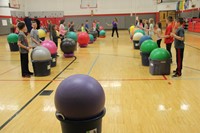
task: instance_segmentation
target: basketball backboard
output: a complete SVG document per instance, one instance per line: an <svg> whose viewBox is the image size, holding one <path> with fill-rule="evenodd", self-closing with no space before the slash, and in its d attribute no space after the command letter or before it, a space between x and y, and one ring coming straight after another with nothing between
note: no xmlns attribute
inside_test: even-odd
<svg viewBox="0 0 200 133"><path fill-rule="evenodd" d="M81 0L81 3L80 8L83 9L87 9L90 8L88 9L93 8L97 8L97 0Z"/></svg>

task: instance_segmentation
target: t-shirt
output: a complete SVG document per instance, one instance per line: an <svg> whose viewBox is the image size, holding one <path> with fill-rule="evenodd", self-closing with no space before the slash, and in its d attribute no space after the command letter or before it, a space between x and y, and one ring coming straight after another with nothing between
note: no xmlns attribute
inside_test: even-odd
<svg viewBox="0 0 200 133"><path fill-rule="evenodd" d="M150 24L149 29L149 36L153 36L154 34L154 25L152 24Z"/></svg>
<svg viewBox="0 0 200 133"><path fill-rule="evenodd" d="M81 32L85 32L85 29L83 25L81 28Z"/></svg>
<svg viewBox="0 0 200 133"><path fill-rule="evenodd" d="M157 30L157 40L161 40L162 38L158 35L161 35L161 29L159 27Z"/></svg>
<svg viewBox="0 0 200 133"><path fill-rule="evenodd" d="M112 23L113 27L113 28L117 28L117 23L113 21Z"/></svg>
<svg viewBox="0 0 200 133"><path fill-rule="evenodd" d="M40 42L39 35L38 34L38 30L36 29L32 29L30 35L30 37L33 38L38 42ZM34 41L33 42L31 38L31 40L31 46L33 47L37 47L38 46Z"/></svg>
<svg viewBox="0 0 200 133"><path fill-rule="evenodd" d="M85 29L89 29L89 24L87 22L85 25Z"/></svg>
<svg viewBox="0 0 200 133"><path fill-rule="evenodd" d="M18 35L18 41L20 41L22 45L26 46L27 47L28 47L28 43L26 35L24 34L25 33L20 31ZM23 54L24 53L28 53L28 50L25 49L21 47L19 47L19 52Z"/></svg>
<svg viewBox="0 0 200 133"><path fill-rule="evenodd" d="M66 32L65 30L65 26L62 24L60 24L59 29L59 31L60 35L64 36Z"/></svg>
<svg viewBox="0 0 200 133"><path fill-rule="evenodd" d="M96 29L99 30L99 24L97 22L96 27Z"/></svg>
<svg viewBox="0 0 200 133"><path fill-rule="evenodd" d="M52 30L52 38L55 43L59 42L58 41L58 36L56 30Z"/></svg>
<svg viewBox="0 0 200 133"><path fill-rule="evenodd" d="M175 38L174 42L175 46L175 48L183 49L185 45L184 41L179 40ZM184 33L184 29L181 27L179 27L176 31L176 35L180 37L184 37L183 38L185 37Z"/></svg>
<svg viewBox="0 0 200 133"><path fill-rule="evenodd" d="M165 33L165 35L170 35L173 30L173 28L172 24L171 24L167 26ZM173 43L174 40L173 37L169 36L171 37L165 38L165 42L166 44Z"/></svg>

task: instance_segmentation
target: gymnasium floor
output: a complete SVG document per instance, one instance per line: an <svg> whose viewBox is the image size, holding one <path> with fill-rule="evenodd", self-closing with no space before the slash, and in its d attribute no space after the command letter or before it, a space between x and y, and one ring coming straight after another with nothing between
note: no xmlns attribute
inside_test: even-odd
<svg viewBox="0 0 200 133"><path fill-rule="evenodd" d="M141 62L140 55L138 50L134 50L127 31L120 31L120 39L110 37L110 31L108 31L106 39L100 39L86 48L80 48L75 52L76 58L67 59L62 57L61 51L59 50L60 57L58 58L57 67L53 68L50 76L46 77L32 77L29 79L21 77L20 70L19 52L11 53L6 40L6 36L0 36L0 124L0 133L61 133L59 121L55 118L54 97L55 91L60 82L65 78L74 74L87 74L97 79L104 88L106 96L106 105L107 113L103 120L103 133L200 133L200 124L200 64L200 36L190 33L186 33L186 44L183 73L182 77L178 78L171 78L171 76L152 76L149 72L148 67L142 67ZM42 96L39 94L45 90L53 90L50 96ZM172 47L173 55L172 71L176 67L175 60L175 51ZM32 71L32 66L30 62L30 68ZM162 43L162 47L166 46Z"/></svg>

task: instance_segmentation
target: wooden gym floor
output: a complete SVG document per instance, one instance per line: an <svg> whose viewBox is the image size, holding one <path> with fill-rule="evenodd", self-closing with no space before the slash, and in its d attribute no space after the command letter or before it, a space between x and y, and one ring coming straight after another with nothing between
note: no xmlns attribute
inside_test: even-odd
<svg viewBox="0 0 200 133"><path fill-rule="evenodd" d="M61 133L59 121L55 118L54 97L55 91L60 82L65 78L74 74L87 74L97 79L104 88L106 96L106 107L107 111L106 115L103 119L103 133L200 133L200 124L200 64L200 38L199 34L186 33L186 44L183 73L182 77L178 78L171 78L171 76L152 76L149 72L148 67L143 67L141 64L140 51L134 50L127 31L120 31L120 39L110 37L110 31L108 31L106 39L100 39L86 48L80 48L75 52L76 58L67 59L62 57L62 52L59 50L60 57L58 58L57 67L53 68L50 76L44 77L32 77L29 79L22 78L20 72L19 52L10 53L6 38L6 36L0 36L0 133ZM54 91L46 97L39 94L45 90ZM175 59L175 51L172 47L173 55L173 59L172 70L176 68ZM32 71L32 66L30 62L30 68ZM166 46L162 43L162 47Z"/></svg>

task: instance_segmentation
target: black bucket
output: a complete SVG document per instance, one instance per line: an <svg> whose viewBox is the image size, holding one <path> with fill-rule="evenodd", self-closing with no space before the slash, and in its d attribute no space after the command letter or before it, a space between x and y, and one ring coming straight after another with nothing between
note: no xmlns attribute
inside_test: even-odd
<svg viewBox="0 0 200 133"><path fill-rule="evenodd" d="M59 121L60 121L62 130L62 133L101 133L102 129L102 119L104 116L106 112L105 108L99 115L93 118L85 120L72 120L64 119L64 116L58 113L56 113L56 116Z"/></svg>
<svg viewBox="0 0 200 133"><path fill-rule="evenodd" d="M57 53L55 54L51 54L52 59L51 62L51 67L55 67L57 64Z"/></svg>
<svg viewBox="0 0 200 133"><path fill-rule="evenodd" d="M40 38L41 41L44 41L45 39L45 37Z"/></svg>
<svg viewBox="0 0 200 133"><path fill-rule="evenodd" d="M134 50L135 49L140 49L139 41L133 41Z"/></svg>
<svg viewBox="0 0 200 133"><path fill-rule="evenodd" d="M19 47L17 43L9 43L10 51L13 52L19 51Z"/></svg>
<svg viewBox="0 0 200 133"><path fill-rule="evenodd" d="M150 53L141 52L141 54L140 52L142 59L141 57L142 63L142 65L145 66L149 66L149 59Z"/></svg>
<svg viewBox="0 0 200 133"><path fill-rule="evenodd" d="M35 77L36 76L46 76L50 75L51 65L51 60L47 60L45 61L32 61L32 63Z"/></svg>
<svg viewBox="0 0 200 133"><path fill-rule="evenodd" d="M152 75L170 75L171 65L172 59L169 59L160 61L156 60L151 60L150 58L150 63L149 70Z"/></svg>

